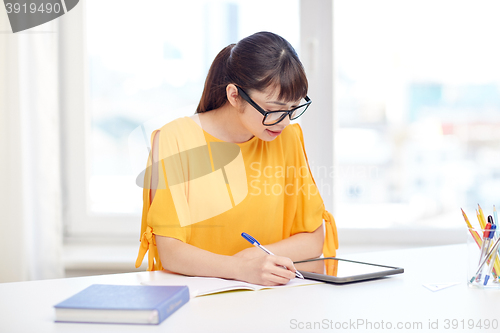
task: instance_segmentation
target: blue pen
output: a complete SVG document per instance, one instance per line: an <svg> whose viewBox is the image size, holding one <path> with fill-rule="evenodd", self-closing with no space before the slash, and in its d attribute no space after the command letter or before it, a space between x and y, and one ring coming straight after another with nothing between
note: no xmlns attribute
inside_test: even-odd
<svg viewBox="0 0 500 333"><path fill-rule="evenodd" d="M492 272L493 268L497 255L497 251L494 251L492 255L490 260L490 264L487 270L487 273L484 280L484 285L487 285L489 279ZM492 224L489 238L497 240L496 233L498 230L495 219L490 215L489 217L488 215L488 222L491 222ZM496 210L493 212L496 213Z"/></svg>
<svg viewBox="0 0 500 333"><path fill-rule="evenodd" d="M495 205L493 205L493 212L494 222L497 226L495 237L495 241L499 239L497 238L500 238L500 228L498 228L498 216L497 211ZM497 252L497 256L499 256L500 258L500 248L498 248ZM497 277L499 273L500 275L500 272L497 272Z"/></svg>
<svg viewBox="0 0 500 333"><path fill-rule="evenodd" d="M265 252L270 255L274 255L274 254L263 246L254 238L248 234L244 232L241 235L241 236L253 245L261 249ZM305 279L304 278L300 272L296 270L295 275L296 277L301 279ZM283 266L286 270L287 268Z"/></svg>
<svg viewBox="0 0 500 333"><path fill-rule="evenodd" d="M488 216L488 222L485 227L485 231L483 233L483 243L482 245L479 263L480 265L483 260L484 259L488 260L488 256L486 256L486 254L489 250L491 242L491 238L492 239L495 232L496 226L492 223L493 221L491 216L492 215ZM482 277L482 271L480 268L478 273L479 273L476 277L476 282L480 282Z"/></svg>

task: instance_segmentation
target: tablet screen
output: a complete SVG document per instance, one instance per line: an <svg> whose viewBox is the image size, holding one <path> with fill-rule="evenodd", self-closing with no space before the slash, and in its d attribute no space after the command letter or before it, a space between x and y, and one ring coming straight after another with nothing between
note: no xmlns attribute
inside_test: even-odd
<svg viewBox="0 0 500 333"><path fill-rule="evenodd" d="M308 272L342 278L343 277L348 277L368 274L372 275L377 273L389 271L397 268L353 261L341 259L314 259L310 261L293 263L300 272Z"/></svg>

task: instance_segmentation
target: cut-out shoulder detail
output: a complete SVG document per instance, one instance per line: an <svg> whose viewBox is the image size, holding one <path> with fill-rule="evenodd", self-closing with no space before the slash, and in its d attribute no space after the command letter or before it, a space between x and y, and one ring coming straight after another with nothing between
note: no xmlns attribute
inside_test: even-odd
<svg viewBox="0 0 500 333"><path fill-rule="evenodd" d="M188 117L190 118L202 128L201 122L199 116L199 114L195 114Z"/></svg>
<svg viewBox="0 0 500 333"><path fill-rule="evenodd" d="M152 172L151 177L150 198L150 204L152 203L158 186L158 168L159 164L158 159L158 148L159 144L158 143L160 130L158 130L155 134L153 141L152 148Z"/></svg>

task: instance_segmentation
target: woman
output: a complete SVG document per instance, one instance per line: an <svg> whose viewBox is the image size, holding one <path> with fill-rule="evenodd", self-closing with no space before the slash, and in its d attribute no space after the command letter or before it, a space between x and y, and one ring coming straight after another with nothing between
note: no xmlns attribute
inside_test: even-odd
<svg viewBox="0 0 500 333"><path fill-rule="evenodd" d="M209 71L202 96L195 115L178 119L167 124L152 134L152 151L145 176L144 203L141 234L141 246L135 267L141 266L145 253L149 250L149 270L165 269L187 275L218 277L265 285L285 284L296 276L293 262L321 256L334 256L338 245L335 223L331 214L327 212L310 171L305 152L301 127L297 124L289 125L290 121L303 114L311 102L307 96L308 85L304 70L293 47L283 38L270 32L259 32L225 48L217 55ZM249 234L276 255L271 256L248 243L240 236L243 231Z"/></svg>

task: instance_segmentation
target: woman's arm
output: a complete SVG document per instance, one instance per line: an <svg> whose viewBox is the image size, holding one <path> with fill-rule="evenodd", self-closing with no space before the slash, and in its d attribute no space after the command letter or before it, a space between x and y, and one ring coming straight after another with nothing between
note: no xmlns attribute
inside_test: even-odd
<svg viewBox="0 0 500 333"><path fill-rule="evenodd" d="M249 258L245 257L229 256L215 254L209 251L203 250L174 238L155 235L156 242L159 253L160 259L164 268L170 271L186 275L212 277L216 277L239 280L262 285L275 285L286 284L289 280L294 278L296 270L292 262L289 258L278 256L256 256ZM286 266L288 270L281 267Z"/></svg>
<svg viewBox="0 0 500 333"><path fill-rule="evenodd" d="M315 258L319 257L322 253L323 248L324 236L323 225L320 225L314 232L305 232L296 234L288 238L272 244L263 244L267 249L276 255L289 258L293 261L297 261ZM267 255L265 252L258 248L254 247L250 247L235 254L236 257L249 258L253 258Z"/></svg>

